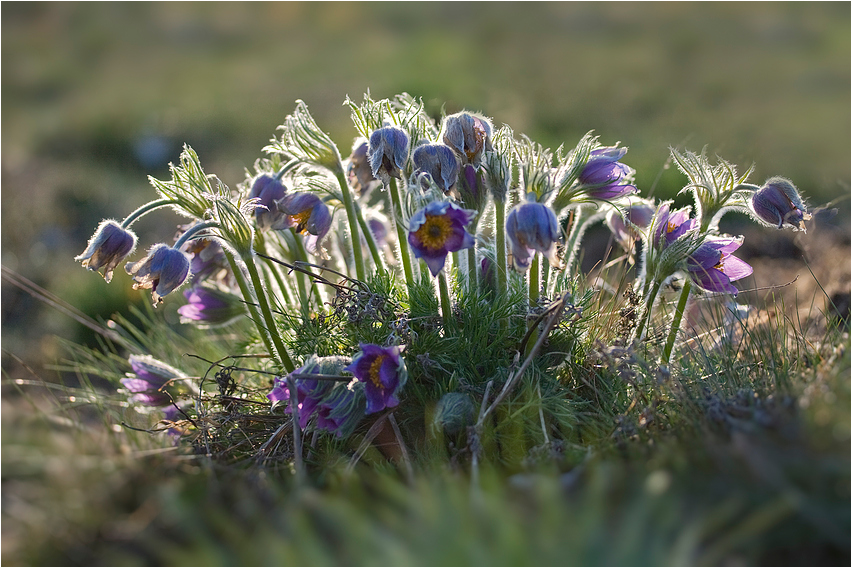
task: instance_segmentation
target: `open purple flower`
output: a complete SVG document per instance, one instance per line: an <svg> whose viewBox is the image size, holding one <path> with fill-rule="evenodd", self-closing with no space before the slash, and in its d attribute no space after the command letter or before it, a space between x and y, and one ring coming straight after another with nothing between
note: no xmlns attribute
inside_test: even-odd
<svg viewBox="0 0 852 568"><path fill-rule="evenodd" d="M462 157L465 164L479 165L484 151L491 150L491 123L484 117L464 112L446 116L443 123L442 138L443 143L455 150L458 155Z"/></svg>
<svg viewBox="0 0 852 568"><path fill-rule="evenodd" d="M101 267L105 268L103 276L106 282L110 282L115 268L129 255L133 252L137 241L135 234L130 230L122 228L120 224L113 220L103 220L88 243L86 250L74 259L82 262L83 267L93 271L98 271Z"/></svg>
<svg viewBox="0 0 852 568"><path fill-rule="evenodd" d="M560 264L556 254L556 245L560 237L559 225L555 214L549 207L542 203L534 202L525 202L514 206L506 218L506 233L510 244L514 269L520 273L529 270L532 257L536 252L543 253L555 267Z"/></svg>
<svg viewBox="0 0 852 568"><path fill-rule="evenodd" d="M747 263L730 254L741 246L741 240L732 238L709 238L694 251L687 260L686 266L689 274L694 282L702 289L713 292L723 292L736 295L739 291L730 282L752 275L753 268Z"/></svg>
<svg viewBox="0 0 852 568"><path fill-rule="evenodd" d="M278 210L277 203L287 194L287 189L278 177L265 173L257 176L252 183L248 198L257 198L259 207L254 210L258 230L277 229L282 221L283 213Z"/></svg>
<svg viewBox="0 0 852 568"><path fill-rule="evenodd" d="M398 127L390 126L385 126L371 133L369 142L368 159L374 177L388 183L390 177L400 178L402 169L405 165L408 156L409 140L407 133Z"/></svg>
<svg viewBox="0 0 852 568"><path fill-rule="evenodd" d="M424 260L433 276L437 276L444 266L447 254L474 246L475 242L474 237L466 231L465 227L476 215L475 211L462 209L449 201L436 201L429 204L415 213L410 219L408 241L416 257Z"/></svg>
<svg viewBox="0 0 852 568"><path fill-rule="evenodd" d="M333 386L332 382L313 379L298 379L295 381L297 394L297 409L300 428L305 428L325 395ZM266 397L272 402L281 401L289 401L290 393L286 377L275 377L274 382L274 387ZM305 365L295 370L294 373L302 374L319 373L321 368L314 360L310 360ZM286 408L284 413L291 413L289 403Z"/></svg>
<svg viewBox="0 0 852 568"><path fill-rule="evenodd" d="M147 355L130 355L129 360L133 373L129 373L126 377L120 380L121 384L131 392L130 402L149 407L159 407L173 404L176 386L176 381L184 379L185 375L180 371Z"/></svg>
<svg viewBox="0 0 852 568"><path fill-rule="evenodd" d="M133 289L152 289L152 297L155 306L162 302L162 298L184 284L188 279L190 272L190 260L188 255L179 250L160 243L152 247L145 258L135 263L130 262L125 265L125 269L135 280Z"/></svg>
<svg viewBox="0 0 852 568"><path fill-rule="evenodd" d="M219 289L207 286L194 286L183 293L189 303L177 309L177 311L181 318L181 323L195 323L202 327L220 326L225 325L244 315L244 305L237 296Z"/></svg>
<svg viewBox="0 0 852 568"><path fill-rule="evenodd" d="M407 371L404 363L400 355L402 350L402 346L394 346L386 348L373 344L365 344L360 344L361 351L344 370L352 372L364 385L367 402L366 413L371 414L399 404L397 393L407 380Z"/></svg>
<svg viewBox="0 0 852 568"><path fill-rule="evenodd" d="M637 188L628 181L634 172L632 168L618 161L626 154L628 148L610 147L603 147L592 151L588 161L579 176L578 181L584 188L583 192L590 198L601 200L613 200L623 196L638 192Z"/></svg>
<svg viewBox="0 0 852 568"><path fill-rule="evenodd" d="M755 216L765 223L775 226L780 229L786 224L797 229L805 230L804 220L811 219L796 187L787 179L780 177L774 177L767 180L764 185L753 194L750 201L750 207Z"/></svg>
<svg viewBox="0 0 852 568"><path fill-rule="evenodd" d="M415 149L411 157L415 168L415 177L426 173L439 189L447 195L455 189L460 170L460 165L454 151L448 146L441 144L422 144ZM421 180L421 186L424 190L429 188L427 180Z"/></svg>
<svg viewBox="0 0 852 568"><path fill-rule="evenodd" d="M696 227L697 221L689 217L690 211L686 208L671 212L668 203L662 203L657 210L653 224L654 230L652 242L654 246L664 249L670 245L679 238Z"/></svg>
<svg viewBox="0 0 852 568"><path fill-rule="evenodd" d="M327 205L315 194L307 192L298 192L288 194L278 202L278 207L286 216L283 223L277 228L292 228L299 233L307 233L311 236L306 239L305 244L306 248L313 254L319 254L319 244L328 232L332 222L332 214Z"/></svg>

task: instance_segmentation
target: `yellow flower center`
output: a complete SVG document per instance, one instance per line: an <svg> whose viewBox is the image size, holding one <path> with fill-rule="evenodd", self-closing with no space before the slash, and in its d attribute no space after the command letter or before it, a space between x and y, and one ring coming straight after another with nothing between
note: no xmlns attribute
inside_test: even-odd
<svg viewBox="0 0 852 568"><path fill-rule="evenodd" d="M442 215L440 216L427 214L425 222L415 233L425 248L436 250L443 248L445 243L452 233L452 220L447 216Z"/></svg>
<svg viewBox="0 0 852 568"><path fill-rule="evenodd" d="M373 362L370 366L369 371L369 378L372 383L378 388L383 388L380 378L380 370L383 363L386 358L386 355L379 355Z"/></svg>
<svg viewBox="0 0 852 568"><path fill-rule="evenodd" d="M678 226L671 222L670 221L667 225L667 229L666 231L667 233L671 233L672 232L678 228Z"/></svg>
<svg viewBox="0 0 852 568"><path fill-rule="evenodd" d="M311 214L311 209L307 209L295 215L291 215L290 218L296 225L294 228L296 232L300 233L304 233L306 230L306 226Z"/></svg>

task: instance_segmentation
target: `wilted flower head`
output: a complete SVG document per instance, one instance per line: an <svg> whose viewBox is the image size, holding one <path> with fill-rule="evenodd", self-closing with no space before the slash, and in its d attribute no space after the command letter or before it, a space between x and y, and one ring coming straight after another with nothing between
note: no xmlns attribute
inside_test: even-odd
<svg viewBox="0 0 852 568"><path fill-rule="evenodd" d="M655 207L650 201L636 198L628 198L627 203L620 209L614 207L607 212L605 219L605 223L612 233L615 239L625 250L629 249L640 235L636 228L645 229L651 224L655 211Z"/></svg>
<svg viewBox="0 0 852 568"><path fill-rule="evenodd" d="M370 162L368 156L369 143L362 138L356 141L351 154L348 160L347 173L347 177L351 186L361 194L365 193L368 189L377 179L373 174Z"/></svg>
<svg viewBox="0 0 852 568"><path fill-rule="evenodd" d="M399 402L397 395L399 389L403 387L407 379L407 370L401 356L402 346L394 346L385 348L378 345L361 343L360 347L361 351L345 369L353 373L356 378L364 384L367 402L366 413L371 414L387 408L397 406Z"/></svg>
<svg viewBox="0 0 852 568"><path fill-rule="evenodd" d="M462 159L463 163L479 166L483 152L491 150L491 125L487 118L464 112L447 116L444 120L441 138L444 144L455 150Z"/></svg>
<svg viewBox="0 0 852 568"><path fill-rule="evenodd" d="M179 250L161 243L152 246L146 257L135 263L130 262L125 265L125 269L135 280L133 289L152 289L152 296L155 307L162 302L162 298L182 285L187 281L190 273L190 260L188 255Z"/></svg>
<svg viewBox="0 0 852 568"><path fill-rule="evenodd" d="M670 210L669 203L662 203L659 207L654 217L653 226L653 233L652 244L659 248L666 248L679 238L696 227L697 221L689 217L690 212L689 208L685 208L672 212Z"/></svg>
<svg viewBox="0 0 852 568"><path fill-rule="evenodd" d="M110 282L114 270L135 248L137 239L132 231L122 228L120 224L112 220L103 220L89 242L86 250L74 259L82 262L83 267L97 272L101 267L106 268L103 275L106 282Z"/></svg>
<svg viewBox="0 0 852 568"><path fill-rule="evenodd" d="M438 201L430 203L415 213L410 219L408 241L414 252L416 258L423 258L433 276L437 275L444 266L447 254L474 246L475 242L474 237L465 230L465 226L472 220L477 212L463 209L448 201Z"/></svg>
<svg viewBox="0 0 852 568"><path fill-rule="evenodd" d="M371 133L368 151L368 160L374 177L388 183L390 177L400 178L402 169L405 165L408 154L409 140L407 133L402 129L392 126L385 126Z"/></svg>
<svg viewBox="0 0 852 568"><path fill-rule="evenodd" d="M150 407L158 407L173 404L175 394L180 390L177 380L187 378L182 372L148 355L130 355L129 360L133 373L128 373L126 377L120 380L121 384L131 392L130 402Z"/></svg>
<svg viewBox="0 0 852 568"><path fill-rule="evenodd" d="M713 292L723 292L736 295L739 291L730 282L752 275L753 269L750 265L738 258L730 254L741 246L741 240L732 238L709 238L690 255L687 261L686 267L693 281L702 289Z"/></svg>
<svg viewBox="0 0 852 568"><path fill-rule="evenodd" d="M628 181L634 172L632 168L618 161L626 154L628 148L618 147L603 147L592 151L588 161L578 177L579 182L583 188L583 192L590 198L602 200L613 200L623 196L638 192L637 188Z"/></svg>
<svg viewBox="0 0 852 568"><path fill-rule="evenodd" d="M431 179L441 191L447 194L455 189L460 170L460 166L455 154L451 148L442 144L423 144L415 148L412 157L416 177L422 174L428 174ZM424 179L421 183L422 189L429 189Z"/></svg>
<svg viewBox="0 0 852 568"><path fill-rule="evenodd" d="M805 230L804 220L810 219L810 215L806 212L806 208L796 187L788 180L782 177L772 177L766 181L764 185L753 194L750 201L750 208L756 217L765 223L781 229L785 224L797 229Z"/></svg>
<svg viewBox="0 0 852 568"><path fill-rule="evenodd" d="M225 325L244 315L244 305L240 298L228 292L207 286L194 286L183 293L188 301L186 305L180 307L177 311L181 318L181 323L195 323L202 327L220 326Z"/></svg>
<svg viewBox="0 0 852 568"><path fill-rule="evenodd" d="M298 192L288 194L278 202L278 207L286 216L280 228L292 228L299 233L307 233L312 236L306 240L306 248L315 255L319 253L319 244L328 232L332 221L332 214L327 205L315 194L307 192Z"/></svg>
<svg viewBox="0 0 852 568"><path fill-rule="evenodd" d="M252 183L248 198L258 198L258 206L254 211L258 230L276 229L281 222L282 214L278 209L277 202L283 198L287 192L287 189L278 177L264 173L257 176Z"/></svg>
<svg viewBox="0 0 852 568"><path fill-rule="evenodd" d="M560 264L556 254L556 245L560 237L559 225L555 214L549 207L542 203L534 202L524 202L513 207L506 219L506 234L509 240L515 271L524 272L529 269L532 257L537 252L544 254L555 267Z"/></svg>

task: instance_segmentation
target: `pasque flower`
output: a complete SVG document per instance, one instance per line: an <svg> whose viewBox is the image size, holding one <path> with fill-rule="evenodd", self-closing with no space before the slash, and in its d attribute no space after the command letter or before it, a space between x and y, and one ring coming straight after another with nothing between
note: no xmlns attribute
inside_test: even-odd
<svg viewBox="0 0 852 568"><path fill-rule="evenodd" d="M252 183L248 197L258 199L258 206L254 211L258 229L263 230L280 228L284 214L279 211L277 204L287 193L287 189L278 177L264 173L257 176Z"/></svg>
<svg viewBox="0 0 852 568"><path fill-rule="evenodd" d="M686 267L691 278L702 289L713 292L723 292L737 295L738 289L730 283L753 274L753 268L747 263L730 254L741 246L742 240L733 238L708 238L687 258Z"/></svg>
<svg viewBox="0 0 852 568"><path fill-rule="evenodd" d="M184 284L188 279L190 272L190 258L183 252L161 243L153 246L149 251L146 257L136 263L130 262L125 265L125 269L135 280L133 289L151 289L153 301L155 306L162 302L162 298Z"/></svg>
<svg viewBox="0 0 852 568"><path fill-rule="evenodd" d="M378 345L361 343L360 347L361 351L344 370L350 371L364 386L367 401L366 414L378 412L386 408L398 406L399 401L396 394L403 387L407 379L407 370L401 356L402 346L394 346L385 348Z"/></svg>
<svg viewBox="0 0 852 568"><path fill-rule="evenodd" d="M306 241L305 245L308 250L314 254L318 254L319 244L328 232L332 222L332 214L327 205L315 194L307 192L298 192L288 194L278 202L278 208L286 215L279 228L292 228L299 233L307 233L311 235Z"/></svg>
<svg viewBox="0 0 852 568"><path fill-rule="evenodd" d="M628 148L610 147L603 147L592 151L588 161L578 177L579 182L583 188L583 192L590 198L602 200L612 200L638 191L636 187L628 181L635 171L628 166L618 161L626 154Z"/></svg>
<svg viewBox="0 0 852 568"><path fill-rule="evenodd" d="M409 140L407 133L402 129L392 126L385 126L371 133L367 154L370 166L374 177L388 183L390 177L400 178L402 169L405 165L408 154Z"/></svg>
<svg viewBox="0 0 852 568"><path fill-rule="evenodd" d="M509 212L506 222L506 234L509 240L513 261L514 269L521 273L529 270L532 257L536 252L542 253L555 265L559 265L559 261L556 255L556 245L560 237L559 225L555 214L548 206L542 203L529 201L517 205Z"/></svg>
<svg viewBox="0 0 852 568"><path fill-rule="evenodd" d="M415 148L411 158L415 168L415 178L427 174L438 188L447 195L455 189L460 170L460 165L456 155L450 147L442 144L423 144ZM421 187L428 190L428 180L421 180Z"/></svg>
<svg viewBox="0 0 852 568"><path fill-rule="evenodd" d="M626 251L640 236L638 229L645 229L650 225L655 213L655 209L652 203L644 199L628 198L626 204L620 209L614 207L607 212L605 223L612 233L614 238Z"/></svg>
<svg viewBox="0 0 852 568"><path fill-rule="evenodd" d="M430 203L415 213L410 219L408 241L416 257L424 260L433 276L437 276L444 266L447 254L474 246L475 242L474 237L466 231L465 227L476 215L475 211L463 209L448 201L437 201Z"/></svg>
<svg viewBox="0 0 852 568"><path fill-rule="evenodd" d="M790 180L780 177L772 177L766 181L762 187L755 191L750 200L750 208L757 218L767 224L775 226L780 229L786 224L797 229L805 230L804 220L810 219L810 215L806 212L806 208L797 189Z"/></svg>
<svg viewBox="0 0 852 568"><path fill-rule="evenodd" d="M130 355L129 362L133 371L119 381L129 392L133 393L129 400L134 403L149 407L159 407L173 404L174 396L178 389L177 381L185 378L184 373L148 355Z"/></svg>
<svg viewBox="0 0 852 568"><path fill-rule="evenodd" d="M338 384L324 396L317 409L317 428L325 430L341 438L349 435L366 414L366 404L363 388L354 388L344 384Z"/></svg>
<svg viewBox="0 0 852 568"><path fill-rule="evenodd" d="M377 180L373 174L368 155L369 143L363 139L359 139L354 146L351 154L348 160L347 171L347 177L351 186L362 195L367 191L370 186L374 184Z"/></svg>
<svg viewBox="0 0 852 568"><path fill-rule="evenodd" d="M115 268L134 250L137 240L135 234L129 230L124 228L114 220L103 220L89 242L85 251L74 259L82 262L82 266L97 272L101 267L105 268L103 276L106 282L110 282Z"/></svg>
<svg viewBox="0 0 852 568"><path fill-rule="evenodd" d="M461 157L464 164L471 164L475 167L479 166L484 151L491 150L491 125L487 118L465 112L447 116L444 120L441 138L444 144L452 148Z"/></svg>
<svg viewBox="0 0 852 568"><path fill-rule="evenodd" d="M221 326L231 322L245 313L243 304L238 297L228 292L209 286L194 286L183 293L188 301L186 305L180 307L177 311L181 318L181 323L197 323L200 327Z"/></svg>
<svg viewBox="0 0 852 568"><path fill-rule="evenodd" d="M653 245L659 248L666 248L679 238L697 226L697 221L689 217L690 213L689 208L685 208L672 212L668 203L662 203L658 208L653 221L653 236L652 241Z"/></svg>

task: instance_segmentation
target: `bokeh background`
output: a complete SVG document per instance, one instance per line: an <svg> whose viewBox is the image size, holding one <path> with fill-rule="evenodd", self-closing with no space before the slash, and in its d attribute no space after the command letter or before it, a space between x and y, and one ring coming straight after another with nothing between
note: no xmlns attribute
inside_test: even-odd
<svg viewBox="0 0 852 568"><path fill-rule="evenodd" d="M368 88L376 99L405 91L422 98L432 113L478 110L548 146L572 145L592 128L606 145L619 141L631 149L625 161L636 168L641 192L673 198L685 178L665 166L670 145L718 153L744 170L754 161L757 184L773 174L792 178L814 206L838 199L839 214L829 221L848 244L850 153L850 5L846 3L295 3L15 3L2 5L2 263L90 315L104 317L144 300L119 270L111 286L73 261L102 217L119 218L154 196L146 175L167 178L167 163L177 160L183 142L195 147L206 169L232 186L240 182L297 99L306 100L315 118L347 154L355 132L343 101L347 94L357 101ZM89 342L86 330L67 317L2 282L3 366L7 372L19 372L11 352L40 372L42 363L62 356L56 336ZM180 219L156 214L136 224L141 248L170 236ZM750 249L777 249L769 237L760 237ZM801 250L787 243L784 254L801 256Z"/></svg>

